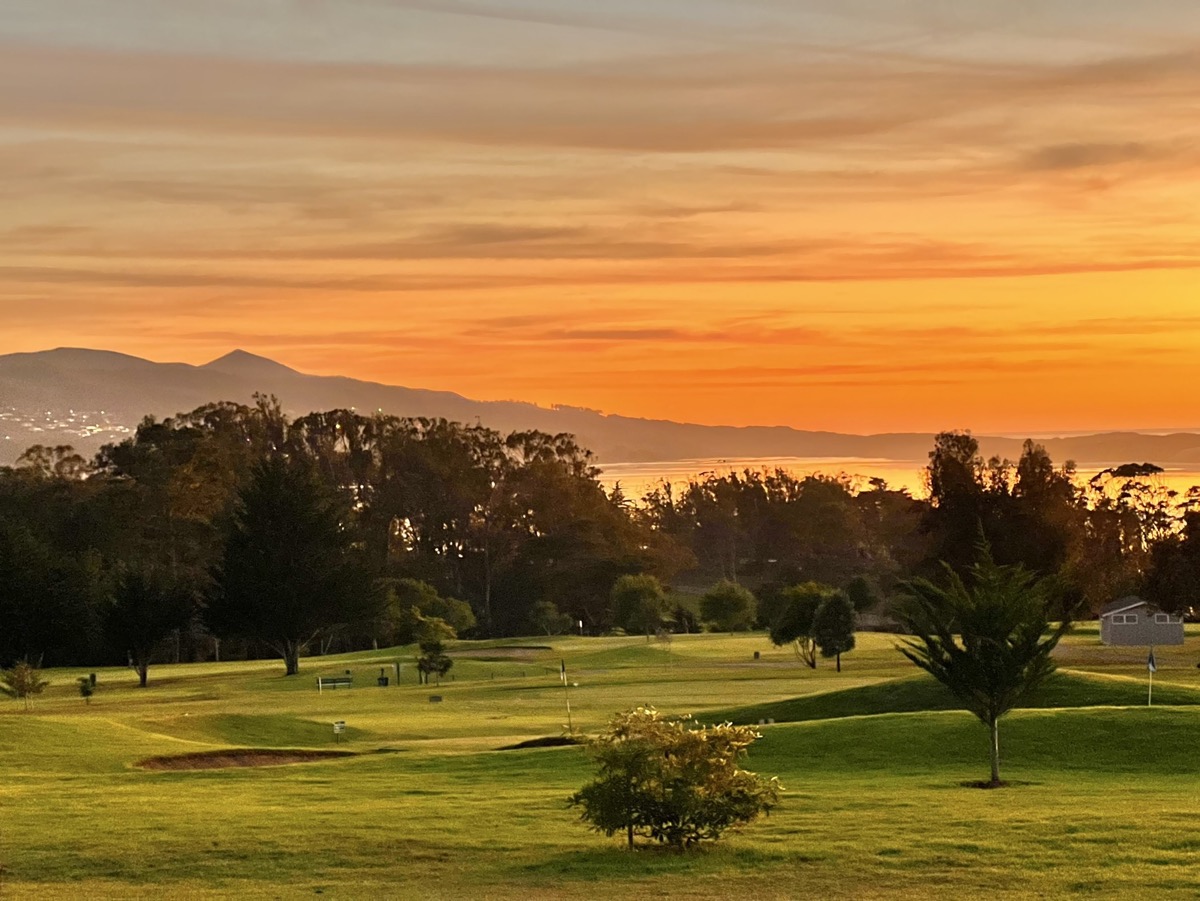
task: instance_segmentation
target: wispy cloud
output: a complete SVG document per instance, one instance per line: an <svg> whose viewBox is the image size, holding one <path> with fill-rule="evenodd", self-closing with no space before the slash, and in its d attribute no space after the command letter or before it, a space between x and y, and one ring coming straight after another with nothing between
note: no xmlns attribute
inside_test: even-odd
<svg viewBox="0 0 1200 901"><path fill-rule="evenodd" d="M1040 148L1028 155L1024 162L1025 167L1033 171L1078 169L1141 161L1158 156L1152 148L1141 142L1120 143L1076 143L1058 144Z"/></svg>
<svg viewBox="0 0 1200 901"><path fill-rule="evenodd" d="M663 56L626 62L506 67L483 64L319 63L106 51L9 44L0 56L0 117L10 124L219 133L439 141L498 146L683 153L817 147L883 136L918 126L935 128L956 117L977 116L978 144L1034 123L1050 129L1057 114L1087 105L1104 118L1124 113L1143 119L1146 94L1158 93L1160 111L1186 113L1186 96L1200 84L1200 56L1195 48L1168 55L1121 58L1092 63L1006 65L907 59L860 62L736 50ZM1073 112L1064 124L1071 128L1080 116ZM1015 122L1007 111L1025 107Z"/></svg>

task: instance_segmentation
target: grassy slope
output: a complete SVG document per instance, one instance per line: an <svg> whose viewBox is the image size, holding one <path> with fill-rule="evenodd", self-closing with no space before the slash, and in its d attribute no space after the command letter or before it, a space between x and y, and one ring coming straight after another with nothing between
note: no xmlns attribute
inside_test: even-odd
<svg viewBox="0 0 1200 901"><path fill-rule="evenodd" d="M641 640L556 640L523 658L459 663L455 680L438 689L365 687L317 696L311 679L349 666L364 684L389 653L324 660L290 681L271 662L155 668L143 693L123 671L101 671L101 689L90 707L72 695L74 672L55 671L49 695L27 716L11 702L0 705L0 862L7 869L0 897L293 897L320 893L335 897L595 898L599 880L605 896L717 897L745 891L760 897L1030 897L1076 893L1113 897L1193 896L1196 840L1192 824L1200 792L1192 771L1200 708L1048 709L1015 712L1001 734L1007 777L1025 784L996 793L963 788L959 783L986 775L986 734L969 715L951 711L815 720L820 710L844 718L848 698L875 705L923 691L885 636L863 636L844 673L803 671L759 636L677 638L669 651ZM808 721L768 727L751 760L752 768L780 777L789 792L775 814L700 855L629 854L584 830L562 800L588 777L589 762L579 749L494 752L501 743L557 732L564 717L556 665L568 661L576 723L593 730L614 710L636 702L713 714L763 704L804 704ZM333 746L331 719L349 721L349 748L397 752L263 770L151 773L130 766L145 756L231 746ZM1072 670L1059 699L1075 703L1140 685L1136 652L1100 653L1086 634L1062 649ZM1162 651L1156 695L1190 701L1200 682L1194 664L1200 644L1194 637L1186 648Z"/></svg>
<svg viewBox="0 0 1200 901"><path fill-rule="evenodd" d="M918 675L876 684L707 713L706 718L743 724L755 724L766 720L781 723L894 713L908 713L961 709L952 693L929 676ZM1054 708L1144 706L1147 702L1147 681L1124 676L1110 677L1061 671L1054 675L1021 706L1025 708ZM1171 706L1200 704L1200 689L1175 684L1159 684L1155 700L1158 704Z"/></svg>

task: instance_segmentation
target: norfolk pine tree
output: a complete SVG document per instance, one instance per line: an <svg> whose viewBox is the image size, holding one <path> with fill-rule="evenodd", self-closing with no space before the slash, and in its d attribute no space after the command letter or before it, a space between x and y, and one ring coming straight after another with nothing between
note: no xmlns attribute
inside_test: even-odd
<svg viewBox="0 0 1200 901"><path fill-rule="evenodd" d="M998 720L1027 697L1056 669L1050 653L1071 626L1069 615L1053 627L1048 618L1050 584L1019 565L997 565L987 544L980 544L978 561L969 570L969 584L946 564L947 587L942 588L925 579L912 580L903 587L908 604L900 611L900 619L915 638L899 650L910 660L949 688L967 710L977 716L990 731L991 787L1001 786Z"/></svg>
<svg viewBox="0 0 1200 901"><path fill-rule="evenodd" d="M32 697L41 693L50 683L46 680L41 679L39 670L27 661L23 660L17 662L14 666L7 670L0 671L0 683L3 683L3 690L20 700L24 702L25 710L29 710Z"/></svg>

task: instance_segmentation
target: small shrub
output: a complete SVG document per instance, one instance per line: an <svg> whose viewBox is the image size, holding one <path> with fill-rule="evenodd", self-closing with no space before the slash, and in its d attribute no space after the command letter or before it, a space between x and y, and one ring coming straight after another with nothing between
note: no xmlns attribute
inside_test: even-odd
<svg viewBox="0 0 1200 901"><path fill-rule="evenodd" d="M751 727L726 724L710 727L694 726L688 717L664 717L652 708L640 708L617 715L604 732L588 744L600 767L597 778L568 799L571 805L582 807L581 819L609 837L623 831L632 850L635 836L643 836L677 849L685 849L701 841L716 839L728 828L747 823L776 806L782 788L775 778L768 779L737 767L750 744L761 736Z"/></svg>

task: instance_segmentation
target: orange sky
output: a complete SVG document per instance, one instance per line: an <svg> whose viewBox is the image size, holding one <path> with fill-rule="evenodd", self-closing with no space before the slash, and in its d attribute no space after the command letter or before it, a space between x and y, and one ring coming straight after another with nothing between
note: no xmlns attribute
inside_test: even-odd
<svg viewBox="0 0 1200 901"><path fill-rule="evenodd" d="M614 0L599 10L578 0L314 0L197 4L176 0L7 0L0 44L0 353L76 344L198 364L239 346L310 372L697 422L778 424L858 432L966 427L985 432L1200 426L1200 396L1193 389L1200 328L1200 8L1165 0L923 3L878 0Z"/></svg>

